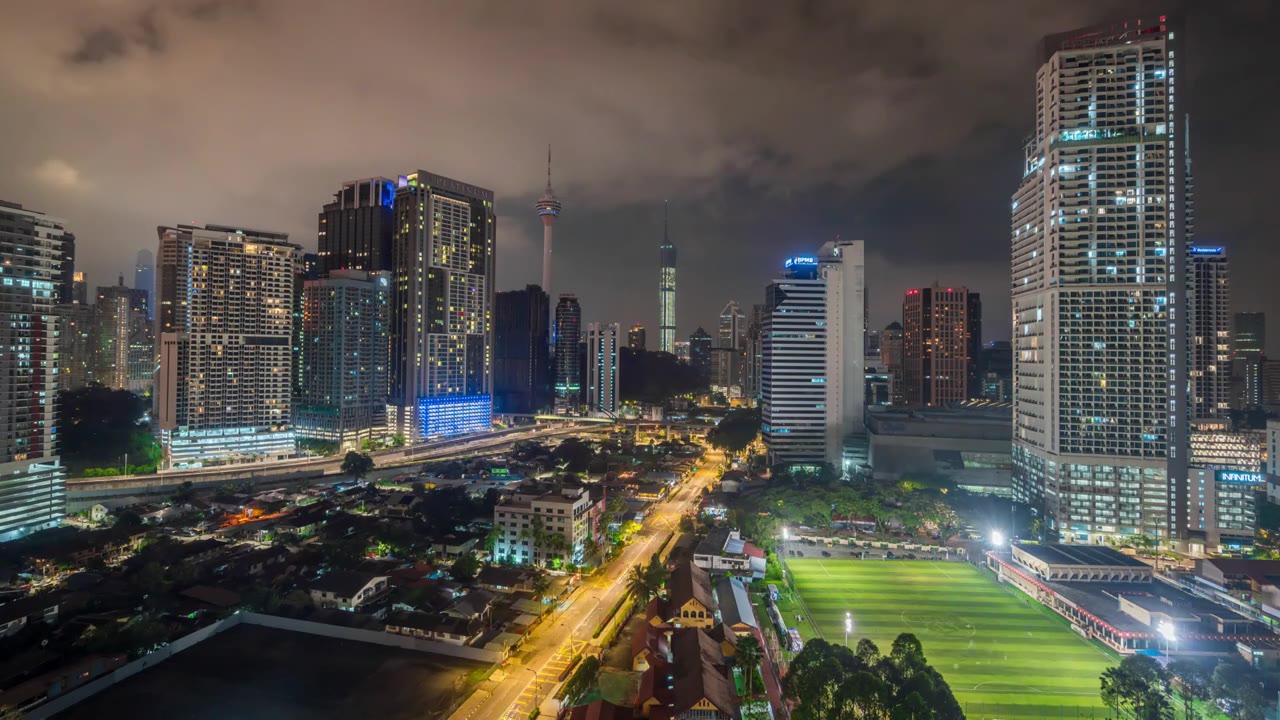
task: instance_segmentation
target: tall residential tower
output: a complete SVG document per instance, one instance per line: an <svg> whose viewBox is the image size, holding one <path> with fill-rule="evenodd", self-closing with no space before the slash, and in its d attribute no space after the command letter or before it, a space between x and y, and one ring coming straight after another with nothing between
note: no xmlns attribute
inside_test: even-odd
<svg viewBox="0 0 1280 720"><path fill-rule="evenodd" d="M393 207L390 395L387 421L394 434L403 434L412 443L428 438L486 430L491 426L492 360L492 319L495 270L496 220L493 191L420 170L398 178Z"/></svg>
<svg viewBox="0 0 1280 720"><path fill-rule="evenodd" d="M1229 264L1226 248L1222 246L1197 246L1189 246L1188 254L1189 308L1188 324L1191 334L1190 346L1191 356L1190 381L1191 393L1190 420L1220 420L1228 417L1231 406L1231 322Z"/></svg>
<svg viewBox="0 0 1280 720"><path fill-rule="evenodd" d="M301 252L283 233L217 225L158 227L161 278L172 277L172 285L161 284L161 312L172 307L172 324L160 336L160 363L155 378L155 420L164 453L163 468L190 468L238 461L245 458L281 459L294 453L294 435L291 427L292 393L291 387L294 281Z"/></svg>
<svg viewBox="0 0 1280 720"><path fill-rule="evenodd" d="M60 319L54 311L65 290L66 231L62 220L0 200L0 313L5 321L0 323L0 436L0 543L57 524L64 514L65 498L64 475L58 458L56 397L59 390L58 357L60 346Z"/></svg>
<svg viewBox="0 0 1280 720"><path fill-rule="evenodd" d="M1191 227L1191 187L1186 122L1175 101L1175 79L1186 76L1181 49L1183 34L1162 16L1150 16L1049 36L1042 41L1036 77L1036 128L1026 143L1023 178L1012 199L1011 245L1012 255L1014 386L1013 488L1015 497L1042 512L1049 537L1093 543L1118 534L1142 533L1158 537L1181 537L1186 527L1187 370L1186 253Z"/></svg>

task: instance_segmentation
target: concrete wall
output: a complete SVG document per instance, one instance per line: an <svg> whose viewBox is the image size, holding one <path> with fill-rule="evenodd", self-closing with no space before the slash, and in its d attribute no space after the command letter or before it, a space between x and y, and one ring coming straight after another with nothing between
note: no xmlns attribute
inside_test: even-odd
<svg viewBox="0 0 1280 720"><path fill-rule="evenodd" d="M88 683L49 700L25 713L26 720L45 720L149 668L167 660L174 655L234 626L242 623L423 652L441 654L477 662L499 662L506 656L503 652L419 639L382 632L350 628L242 611L202 628Z"/></svg>
<svg viewBox="0 0 1280 720"><path fill-rule="evenodd" d="M446 655L476 662L499 662L505 657L503 652L421 639L379 631L352 628L249 612L241 612L244 623L341 639L382 645L410 650Z"/></svg>
<svg viewBox="0 0 1280 720"><path fill-rule="evenodd" d="M173 655L240 623L243 618L239 615L234 615L189 634L170 644L98 678L50 700L25 713L26 720L45 720L102 691L172 657Z"/></svg>

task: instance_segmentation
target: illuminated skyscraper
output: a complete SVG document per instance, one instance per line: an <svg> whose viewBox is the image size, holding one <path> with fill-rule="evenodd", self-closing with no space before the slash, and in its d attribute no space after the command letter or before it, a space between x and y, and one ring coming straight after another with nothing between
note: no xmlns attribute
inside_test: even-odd
<svg viewBox="0 0 1280 720"><path fill-rule="evenodd" d="M554 381L555 409L557 413L576 413L582 403L582 381L581 308L576 297L571 294L561 294L555 312L555 334Z"/></svg>
<svg viewBox="0 0 1280 720"><path fill-rule="evenodd" d="M677 251L669 236L668 204L664 204L664 217L663 242L660 249L659 316L659 350L663 352L676 353L676 273Z"/></svg>
<svg viewBox="0 0 1280 720"><path fill-rule="evenodd" d="M1260 312L1240 312L1233 315L1232 362L1233 383L1232 392L1235 410L1261 406L1263 393L1261 379L1262 365L1266 344L1265 314Z"/></svg>
<svg viewBox="0 0 1280 720"><path fill-rule="evenodd" d="M54 312L71 275L63 272L65 229L62 220L0 200L0 317L0 412L0 542L57 525L65 510L65 485L57 447L57 393L61 388L58 374L61 320Z"/></svg>
<svg viewBox="0 0 1280 720"><path fill-rule="evenodd" d="M595 412L611 416L616 414L618 406L618 385L619 341L620 329L618 324L608 324L590 323L587 332L587 353L588 373L586 399L588 407Z"/></svg>
<svg viewBox="0 0 1280 720"><path fill-rule="evenodd" d="M139 291L145 292L146 298L147 318L148 322L154 322L154 308L156 292L155 285L155 267L154 256L150 250L142 249L137 252L136 258L133 288Z"/></svg>
<svg viewBox="0 0 1280 720"><path fill-rule="evenodd" d="M1041 41L1034 131L1026 143L1023 178L1012 199L1011 245L1012 251L1014 386L1013 495L1042 512L1050 538L1093 543L1110 536L1139 533L1160 537L1183 537L1186 527L1188 419L1186 251L1191 235L1191 177L1186 120L1175 103L1175 80L1187 75L1182 52L1183 32L1160 16L1147 16L1050 36Z"/></svg>
<svg viewBox="0 0 1280 720"><path fill-rule="evenodd" d="M943 287L935 286L908 290L903 301L903 379L905 402L910 405L933 406L962 402L977 394L976 368L980 346L980 317L981 311L979 295L963 287Z"/></svg>
<svg viewBox="0 0 1280 720"><path fill-rule="evenodd" d="M344 449L358 449L361 441L384 433L386 425L390 312L389 301L390 292L389 273L334 269L323 278L305 280L302 304L301 354L303 370L301 387L293 415L297 436L335 442Z"/></svg>
<svg viewBox="0 0 1280 720"><path fill-rule="evenodd" d="M492 316L494 289L496 226L493 191L420 170L398 179L394 202L391 355L390 427L413 442L424 438L484 430L490 426L492 382Z"/></svg>
<svg viewBox="0 0 1280 720"><path fill-rule="evenodd" d="M637 323L631 327L628 333L628 348L635 350L646 350L646 331L643 325Z"/></svg>
<svg viewBox="0 0 1280 720"><path fill-rule="evenodd" d="M216 225L158 227L162 278L172 272L174 293L169 307L173 308L172 328L160 336L160 365L155 377L155 420L164 452L163 465L169 468L198 467L235 461L242 458L279 459L294 453L294 436L291 426L292 390L291 386L294 280L301 252L299 246L288 242L288 234ZM175 263L166 269L166 258Z"/></svg>
<svg viewBox="0 0 1280 720"><path fill-rule="evenodd" d="M1189 411L1191 421L1227 418L1230 409L1231 369L1231 317L1228 255L1224 246L1191 246L1188 252L1189 316L1191 364L1190 373L1191 403Z"/></svg>
<svg viewBox="0 0 1280 720"><path fill-rule="evenodd" d="M786 263L786 273L767 287L764 321L761 390L762 434L771 463L808 466L830 463L838 473L849 474L859 470L851 466L850 450L865 445L865 399L864 340L865 271L864 242L838 240L824 244L816 256L790 258Z"/></svg>

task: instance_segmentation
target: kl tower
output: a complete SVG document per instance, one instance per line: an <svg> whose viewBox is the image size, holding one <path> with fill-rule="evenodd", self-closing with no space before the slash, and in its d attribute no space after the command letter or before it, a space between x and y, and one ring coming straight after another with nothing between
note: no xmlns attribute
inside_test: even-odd
<svg viewBox="0 0 1280 720"><path fill-rule="evenodd" d="M547 180L544 195L535 203L535 208L544 225L543 248L542 275L541 281L543 290L551 299L551 266L552 260L553 226L562 208L561 204L554 194L551 182L551 149L549 144L548 148L547 171Z"/></svg>

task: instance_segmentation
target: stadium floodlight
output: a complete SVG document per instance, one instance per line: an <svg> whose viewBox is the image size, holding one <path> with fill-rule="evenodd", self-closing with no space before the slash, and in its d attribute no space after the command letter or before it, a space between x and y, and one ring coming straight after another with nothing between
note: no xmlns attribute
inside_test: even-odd
<svg viewBox="0 0 1280 720"><path fill-rule="evenodd" d="M1000 531L991 531L990 537L992 545L996 547L1000 547L1004 545L1005 539L1003 535Z"/></svg>
<svg viewBox="0 0 1280 720"><path fill-rule="evenodd" d="M789 540L789 533L787 527L783 526L781 530L782 534L782 539L785 541Z"/></svg>
<svg viewBox="0 0 1280 720"><path fill-rule="evenodd" d="M851 612L846 612L844 627L845 631L845 644L848 648L849 636L852 632L853 626L853 621L851 616Z"/></svg>

